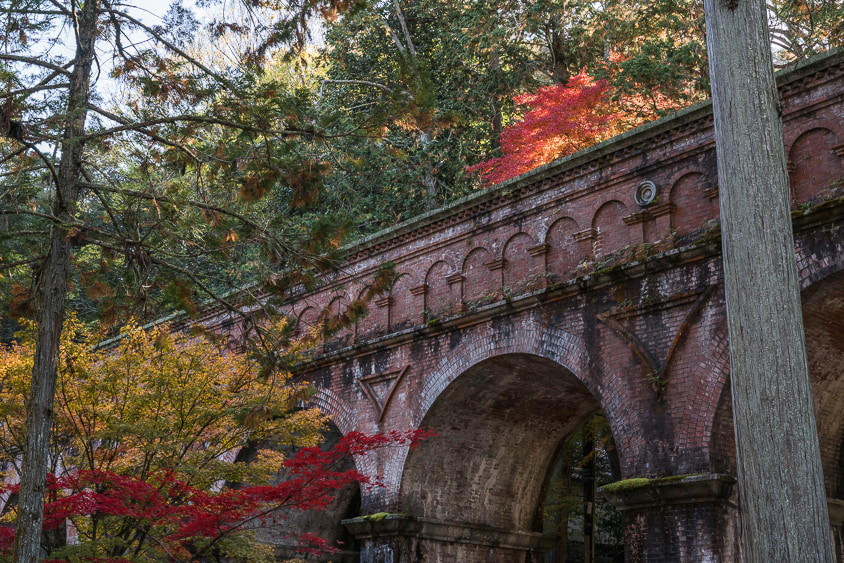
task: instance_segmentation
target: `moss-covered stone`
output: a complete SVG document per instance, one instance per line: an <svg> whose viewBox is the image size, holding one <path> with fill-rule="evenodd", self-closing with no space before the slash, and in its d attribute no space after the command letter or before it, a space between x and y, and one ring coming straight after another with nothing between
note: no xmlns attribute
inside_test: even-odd
<svg viewBox="0 0 844 563"><path fill-rule="evenodd" d="M687 474L656 478L644 478L644 477L628 479L605 485L600 488L602 492L611 494L651 486L658 486L662 484L666 484L680 481L692 477L703 475L699 472L694 474Z"/></svg>
<svg viewBox="0 0 844 563"><path fill-rule="evenodd" d="M370 522L380 522L387 518L391 514L384 512L381 512L373 514L360 517L365 521Z"/></svg>
<svg viewBox="0 0 844 563"><path fill-rule="evenodd" d="M601 490L606 493L613 493L640 488L651 485L654 480L647 478L631 478L602 486Z"/></svg>

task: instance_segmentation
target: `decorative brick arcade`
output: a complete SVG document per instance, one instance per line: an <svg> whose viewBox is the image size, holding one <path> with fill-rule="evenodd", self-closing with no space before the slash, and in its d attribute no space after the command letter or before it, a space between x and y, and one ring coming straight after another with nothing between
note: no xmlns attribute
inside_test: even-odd
<svg viewBox="0 0 844 563"><path fill-rule="evenodd" d="M542 503L552 463L571 434L595 411L604 411L617 445L621 479L651 478L644 487L618 488L608 495L623 513L627 562L738 562L739 519L735 487L735 453L731 414L728 347L718 222L718 187L710 104L700 104L356 243L343 270L316 293L302 296L290 305L305 327L364 291L363 283L382 262L393 261L402 275L358 325L335 336L314 354L304 375L320 389L314 401L329 414L340 433L430 427L438 434L415 449L392 449L358 463L359 470L382 478L386 488L363 491L360 509L340 507L330 516L338 533L352 533L360 543L360 562L538 562L553 539L542 535ZM826 482L840 561L844 518L844 183L844 51L780 73L786 148L792 186L796 251L803 293L807 342ZM348 518L345 531L338 524L342 517L377 514L375 518Z"/></svg>

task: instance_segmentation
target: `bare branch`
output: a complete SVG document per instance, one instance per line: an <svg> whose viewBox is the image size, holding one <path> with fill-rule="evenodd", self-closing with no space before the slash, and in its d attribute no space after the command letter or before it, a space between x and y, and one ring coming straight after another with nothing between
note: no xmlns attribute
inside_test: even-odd
<svg viewBox="0 0 844 563"><path fill-rule="evenodd" d="M399 0L393 0L393 2L405 39L409 53L416 58L417 54L410 34L402 11L400 5Z"/></svg>
<svg viewBox="0 0 844 563"><path fill-rule="evenodd" d="M70 87L70 83L59 83L57 84L43 84L34 87L11 91L4 93L0 93L0 98L5 98L22 95L28 95L40 91Z"/></svg>
<svg viewBox="0 0 844 563"><path fill-rule="evenodd" d="M50 3L57 7L60 14L70 17L74 14L69 10L62 4L56 0L50 0Z"/></svg>
<svg viewBox="0 0 844 563"><path fill-rule="evenodd" d="M62 74L68 77L71 77L71 73L62 67L37 58L27 57L23 56L0 53L0 60L4 60L16 62L20 62L52 70L57 73Z"/></svg>
<svg viewBox="0 0 844 563"><path fill-rule="evenodd" d="M46 219L54 223L59 224L61 223L61 220L56 217L52 215L47 214L35 211L19 209L10 209L8 210L4 209L0 209L0 215L27 215L41 218Z"/></svg>
<svg viewBox="0 0 844 563"><path fill-rule="evenodd" d="M0 160L0 166L13 158L14 158L18 156L25 151L27 147L24 146L6 156L1 159Z"/></svg>
<svg viewBox="0 0 844 563"><path fill-rule="evenodd" d="M134 123L122 118L115 119L122 125L89 133L83 139L87 140L129 130L137 130L142 133L152 136L154 134L143 129L157 125L189 122L223 126L264 135L291 136L300 136L308 133L307 131L266 129L212 117L192 115L179 115L154 118ZM106 112L98 108L94 110L107 116ZM156 140L163 141L159 136Z"/></svg>
<svg viewBox="0 0 844 563"><path fill-rule="evenodd" d="M142 124L137 123L133 124L129 120L103 109L89 103L88 108L111 120L121 124L126 127L126 130L134 128L139 132L162 144L176 148L182 151L186 154L194 161L198 161L196 154L185 146L160 136L149 130ZM100 133L85 138L92 138L105 135ZM104 133L106 135L111 133Z"/></svg>
<svg viewBox="0 0 844 563"><path fill-rule="evenodd" d="M160 34L142 22L124 12L120 12L113 9L108 9L109 13L119 15L147 32L154 40L160 43L168 49L218 81L232 91L237 91L236 86L230 81L206 66L172 43L168 41Z"/></svg>
<svg viewBox="0 0 844 563"><path fill-rule="evenodd" d="M389 22L382 15L381 17L382 23L387 29L397 48L402 55L406 50L404 46L401 42L398 36L389 24Z"/></svg>
<svg viewBox="0 0 844 563"><path fill-rule="evenodd" d="M7 264L0 263L0 271L10 269L15 267L29 264L37 262L43 260L47 255L40 255L35 257L14 262Z"/></svg>

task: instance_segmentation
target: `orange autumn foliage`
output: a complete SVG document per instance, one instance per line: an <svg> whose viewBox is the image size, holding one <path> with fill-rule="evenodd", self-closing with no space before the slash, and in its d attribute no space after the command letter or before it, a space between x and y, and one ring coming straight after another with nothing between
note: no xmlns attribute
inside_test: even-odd
<svg viewBox="0 0 844 563"><path fill-rule="evenodd" d="M597 80L583 70L566 83L543 87L536 92L521 95L514 98L515 103L528 109L521 120L505 128L501 135L501 156L487 160L466 169L470 172L479 173L486 187L499 183L609 138L622 132L653 120L662 115L681 108L683 104L658 90L649 90L647 95L639 93L625 94L612 87L608 79ZM611 78L618 73L625 56L613 54L604 66L604 72Z"/></svg>
<svg viewBox="0 0 844 563"><path fill-rule="evenodd" d="M485 161L468 168L472 172L479 172L485 183L491 185L519 175L544 164L587 147L614 134L614 124L619 118L607 95L610 88L609 83L603 80L597 81L582 71L564 85L560 84L544 87L536 92L517 96L514 100L517 104L529 108L521 121L505 128L501 135L501 148L502 156Z"/></svg>

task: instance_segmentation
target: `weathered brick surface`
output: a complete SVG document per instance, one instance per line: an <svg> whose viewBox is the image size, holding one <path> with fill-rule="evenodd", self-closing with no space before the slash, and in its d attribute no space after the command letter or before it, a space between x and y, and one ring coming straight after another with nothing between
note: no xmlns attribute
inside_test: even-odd
<svg viewBox="0 0 844 563"><path fill-rule="evenodd" d="M361 295L366 277L385 261L394 261L401 275L390 292L371 305L369 317L316 352L304 375L320 388L314 402L332 415L340 431L374 432L429 426L439 434L412 451L396 448L357 462L359 470L381 477L386 487L363 492L363 512L405 512L415 516L532 532L541 530L541 504L550 464L559 448L584 419L599 408L605 412L615 439L623 478L736 472L729 386L729 360L718 231L717 175L710 107L697 106L359 243L350 250L347 266L317 292L290 304L305 326L315 323L321 311ZM843 498L842 447L844 440L844 238L841 203L844 150L844 55L839 54L796 70L782 80L785 139L796 217L796 252L805 299L804 312L828 495ZM735 505L706 503L627 513L628 556L637 561L733 561L737 559ZM414 543L414 555L395 554L393 561L444 561L456 553L451 543L429 538ZM403 373L382 412L363 391L361 377L386 373L374 392L385 399L391 386L390 373ZM659 200L646 208L637 205L634 190L647 179L659 188ZM511 555L487 546L476 548L487 560L506 561ZM388 553L390 546L371 537L364 546L365 553ZM662 369L662 383L653 381L654 369Z"/></svg>

